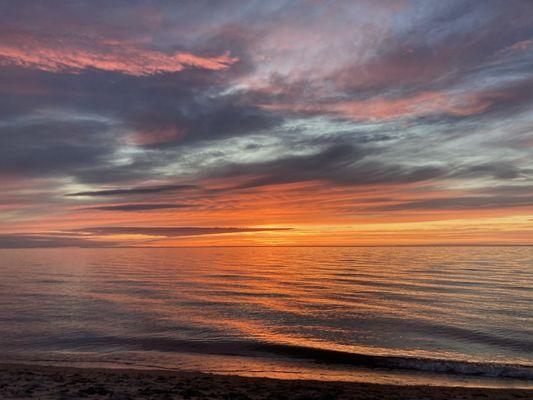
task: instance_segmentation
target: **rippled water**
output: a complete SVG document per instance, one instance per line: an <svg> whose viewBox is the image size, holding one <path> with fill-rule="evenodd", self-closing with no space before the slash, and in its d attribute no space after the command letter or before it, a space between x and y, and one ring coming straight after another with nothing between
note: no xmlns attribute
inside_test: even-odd
<svg viewBox="0 0 533 400"><path fill-rule="evenodd" d="M524 384L533 378L533 247L403 247L399 248L191 248L169 249L69 249L0 250L0 353L9 361L89 363L195 369L207 371L253 375L406 382L439 381L442 372L453 373L457 380L469 375L492 376L508 382L517 378Z"/></svg>

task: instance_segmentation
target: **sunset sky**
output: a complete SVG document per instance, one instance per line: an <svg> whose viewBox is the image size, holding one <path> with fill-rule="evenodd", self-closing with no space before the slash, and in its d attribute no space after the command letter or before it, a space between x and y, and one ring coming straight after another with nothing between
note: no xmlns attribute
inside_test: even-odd
<svg viewBox="0 0 533 400"><path fill-rule="evenodd" d="M51 1L0 1L0 247L266 245L533 244L533 2L528 0L476 1L383 0L335 1Z"/></svg>

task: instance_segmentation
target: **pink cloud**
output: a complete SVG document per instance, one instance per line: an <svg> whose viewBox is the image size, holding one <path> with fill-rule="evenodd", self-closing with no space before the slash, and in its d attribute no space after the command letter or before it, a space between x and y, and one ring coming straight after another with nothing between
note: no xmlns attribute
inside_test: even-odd
<svg viewBox="0 0 533 400"><path fill-rule="evenodd" d="M85 69L96 69L117 72L137 76L178 72L188 68L196 68L208 70L225 70L239 60L235 57L231 57L227 52L221 55L212 57L205 57L186 52L179 52L171 54L146 49L130 44L116 42L101 44L91 49L79 48L67 45L42 43L31 38L21 37L16 40L7 40L0 44L0 65L13 65L53 72L67 71L75 74Z"/></svg>
<svg viewBox="0 0 533 400"><path fill-rule="evenodd" d="M460 116L467 116L481 112L490 106L491 102L474 94L451 95L439 92L424 92L409 97L394 99L387 99L381 98L365 100L355 100L326 103L300 103L286 104L282 103L261 105L265 109L303 113L316 114L323 113L356 120L384 120L405 117L412 117L444 113Z"/></svg>
<svg viewBox="0 0 533 400"><path fill-rule="evenodd" d="M125 143L137 145L146 145L159 144L171 142L182 138L185 136L185 132L181 130L175 129L163 129L159 130L155 130L143 132L136 132L131 134L126 137Z"/></svg>
<svg viewBox="0 0 533 400"><path fill-rule="evenodd" d="M533 49L533 39L528 39L530 40L525 40L518 42L514 44L510 47L513 50L524 50Z"/></svg>

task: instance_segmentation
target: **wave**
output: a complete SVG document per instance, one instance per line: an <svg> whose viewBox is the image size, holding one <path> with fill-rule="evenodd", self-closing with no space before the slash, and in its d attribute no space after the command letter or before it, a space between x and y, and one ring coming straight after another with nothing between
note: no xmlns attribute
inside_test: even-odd
<svg viewBox="0 0 533 400"><path fill-rule="evenodd" d="M533 380L533 365L504 363L480 362L474 362L459 360L403 356L392 356L357 353L303 346L267 342L249 341L207 341L181 340L168 337L99 337L82 339L78 338L73 344L78 347L82 344L99 347L107 345L116 345L125 346L131 349L141 349L145 351L155 351L181 353L252 357L264 357L273 356L313 361L318 363L355 366L370 368L393 369L409 370L413 371L497 378L509 378L525 380Z"/></svg>
<svg viewBox="0 0 533 400"><path fill-rule="evenodd" d="M496 378L533 379L533 365L528 365L504 363L495 363L473 362L458 360L438 359L418 357L373 355L315 348L311 347L276 344L257 344L256 349L283 355L314 360L320 362L377 368L413 370L417 371L455 374L459 375L480 376Z"/></svg>

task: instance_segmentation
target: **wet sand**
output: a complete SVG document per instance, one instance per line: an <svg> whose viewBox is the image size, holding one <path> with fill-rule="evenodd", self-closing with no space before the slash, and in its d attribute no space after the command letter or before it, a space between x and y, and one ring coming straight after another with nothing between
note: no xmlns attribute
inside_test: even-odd
<svg viewBox="0 0 533 400"><path fill-rule="evenodd" d="M265 399L274 400L293 399L304 400L363 399L367 400L378 399L524 399L533 398L533 391L520 389L497 389L442 387L381 385L365 383L284 380L215 375L192 372L166 371L154 370L94 369L4 364L0 366L0 399L7 399L139 399L222 399L226 400Z"/></svg>

